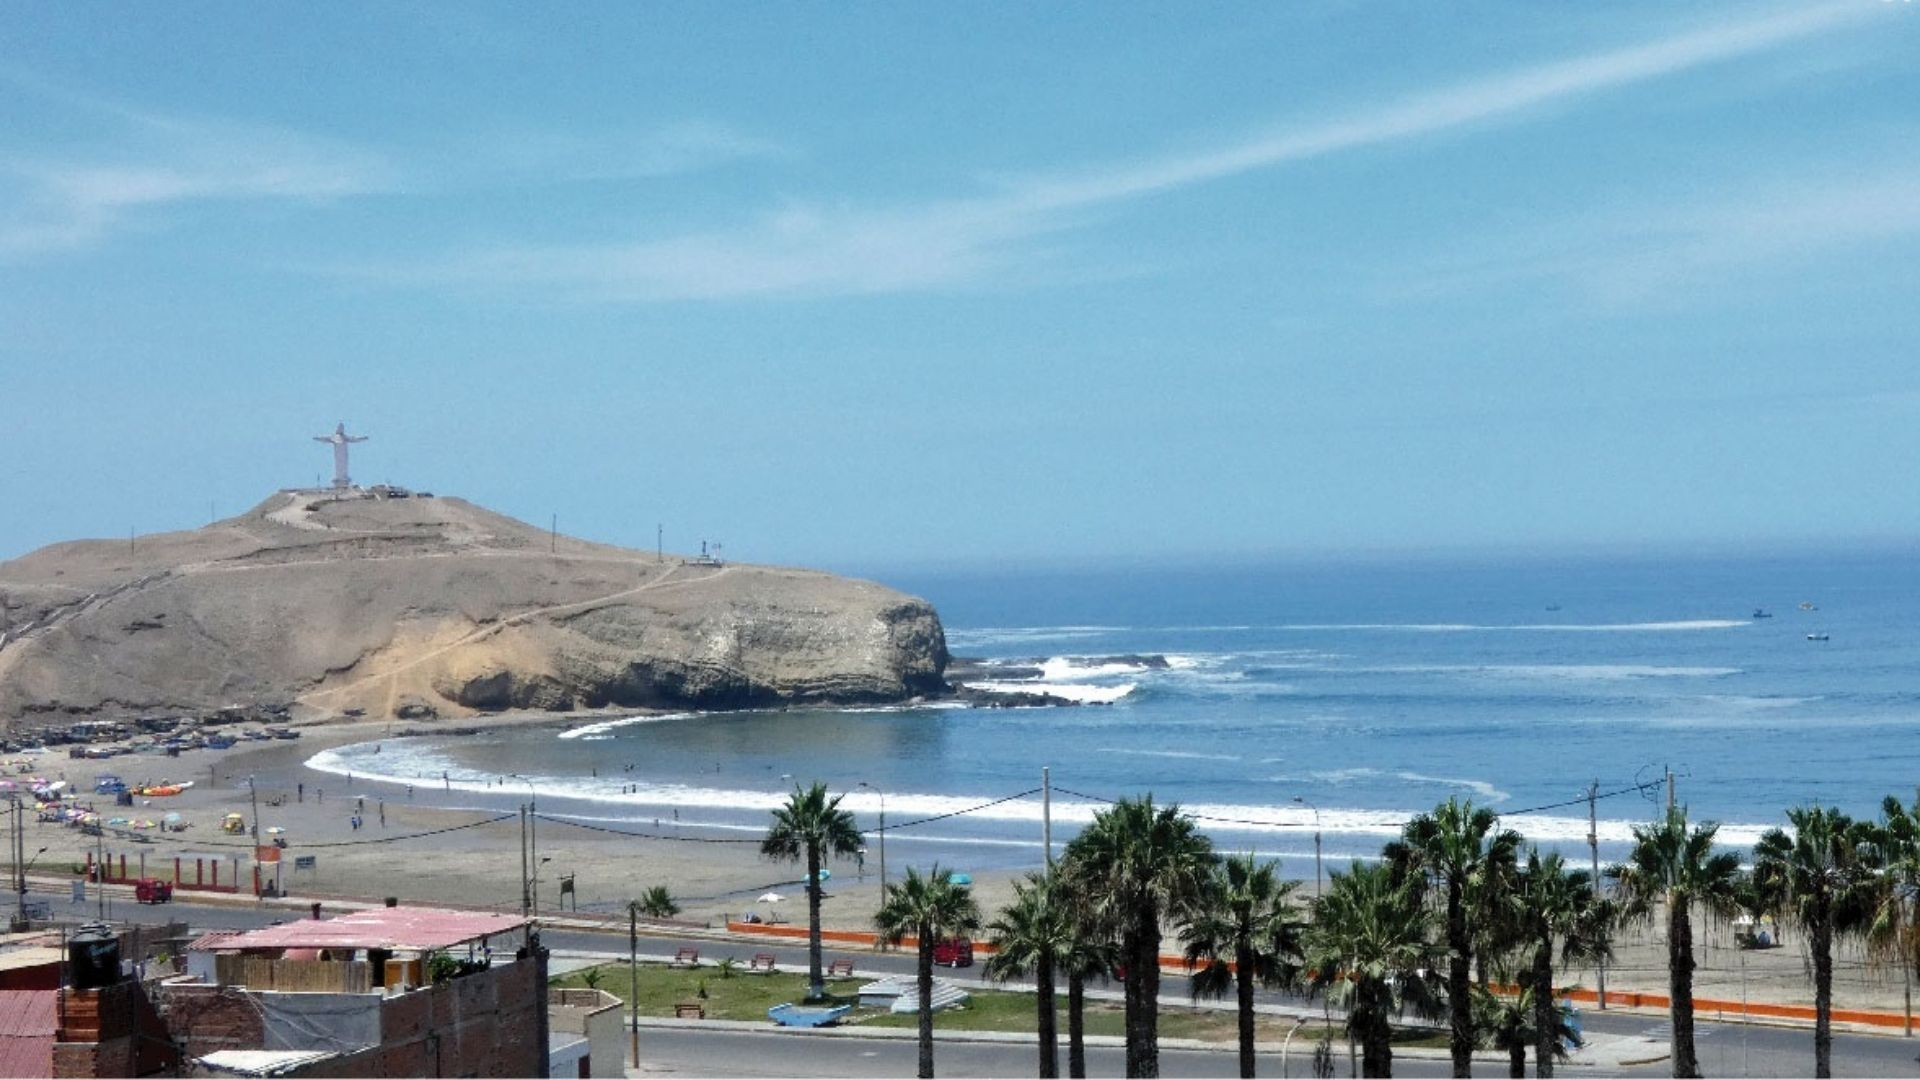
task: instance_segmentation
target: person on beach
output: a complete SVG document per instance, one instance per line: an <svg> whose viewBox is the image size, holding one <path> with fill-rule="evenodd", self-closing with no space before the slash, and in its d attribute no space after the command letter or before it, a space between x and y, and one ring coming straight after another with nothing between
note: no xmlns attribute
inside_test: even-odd
<svg viewBox="0 0 1920 1080"><path fill-rule="evenodd" d="M386 817L384 805L384 799L378 801L378 813L380 824L382 828L386 828Z"/></svg>

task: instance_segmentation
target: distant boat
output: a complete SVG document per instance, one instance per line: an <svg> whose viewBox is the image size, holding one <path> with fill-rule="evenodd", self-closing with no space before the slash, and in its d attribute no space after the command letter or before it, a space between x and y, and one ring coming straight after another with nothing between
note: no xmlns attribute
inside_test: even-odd
<svg viewBox="0 0 1920 1080"><path fill-rule="evenodd" d="M1771 613L1757 607L1752 614L1752 619L1765 619L1773 617Z"/></svg>
<svg viewBox="0 0 1920 1080"><path fill-rule="evenodd" d="M1806 635L1807 641L1820 642L1825 642L1829 640L1829 635L1826 633L1811 633Z"/></svg>
<svg viewBox="0 0 1920 1080"><path fill-rule="evenodd" d="M1561 605L1557 604L1546 605L1545 610L1549 612L1557 612L1561 610Z"/></svg>
<svg viewBox="0 0 1920 1080"><path fill-rule="evenodd" d="M1798 605L1800 610L1807 611L1811 611L1818 610L1817 606L1811 601L1803 601Z"/></svg>

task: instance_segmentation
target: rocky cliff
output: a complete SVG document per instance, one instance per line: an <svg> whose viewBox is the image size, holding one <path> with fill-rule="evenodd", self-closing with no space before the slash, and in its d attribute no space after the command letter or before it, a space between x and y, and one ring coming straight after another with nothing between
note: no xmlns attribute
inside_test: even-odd
<svg viewBox="0 0 1920 1080"><path fill-rule="evenodd" d="M802 570L682 560L559 537L455 498L284 491L239 517L188 532L53 545L0 566L0 721L89 714L204 711L234 705L291 705L297 714L454 715L509 708L563 711L604 706L730 708L795 703L893 702L942 691L947 652L939 617L926 602L871 583Z"/></svg>

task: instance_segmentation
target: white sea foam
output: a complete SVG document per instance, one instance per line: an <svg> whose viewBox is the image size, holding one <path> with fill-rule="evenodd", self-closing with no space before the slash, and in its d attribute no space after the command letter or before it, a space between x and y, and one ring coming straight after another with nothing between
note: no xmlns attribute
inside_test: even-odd
<svg viewBox="0 0 1920 1080"><path fill-rule="evenodd" d="M1750 625L1746 620L1697 619L1603 624L1558 624L1377 623L1287 624L1269 628L1280 631L1400 631L1423 632L1480 632L1513 631L1538 632L1655 632L1730 629Z"/></svg>
<svg viewBox="0 0 1920 1080"><path fill-rule="evenodd" d="M1239 755L1172 750L1152 750L1113 748L1100 748L1097 752L1105 754L1176 759L1224 761L1231 762L1243 760Z"/></svg>
<svg viewBox="0 0 1920 1080"><path fill-rule="evenodd" d="M667 714L628 716L585 725L560 732L556 737L564 740L579 739L593 739L605 736L612 731L625 727L693 716L698 714L683 712Z"/></svg>
<svg viewBox="0 0 1920 1080"><path fill-rule="evenodd" d="M996 693L1025 693L1044 694L1085 704L1108 704L1119 701L1138 688L1134 682L1110 686L1083 684L1018 681L984 681L961 684L968 688Z"/></svg>
<svg viewBox="0 0 1920 1080"><path fill-rule="evenodd" d="M1499 789L1489 782L1473 779L1440 777L1425 775L1407 771L1401 771L1393 774L1403 780L1410 782L1437 785L1446 787L1463 788L1474 792L1488 802L1494 803L1507 801L1510 797L1509 793Z"/></svg>
<svg viewBox="0 0 1920 1080"><path fill-rule="evenodd" d="M1090 658L1071 656L1059 656L1045 659L1038 665L1043 680L1056 682L1066 680L1088 679L1139 674L1152 670L1147 663L1099 661Z"/></svg>
<svg viewBox="0 0 1920 1080"><path fill-rule="evenodd" d="M607 823L648 824L658 810L697 810L766 813L785 803L791 792L783 788L757 789L707 787L640 781L635 791L622 792L633 780L532 775L526 779L541 798L588 801L610 808L605 815L569 815ZM318 752L306 761L309 768L337 775L351 774L357 783L440 786L457 792L511 794L525 790L521 780L472 771L457 765L422 740L387 740L377 755L371 742ZM921 833L928 841L998 843L997 839L964 836L966 821L1039 825L1044 811L1038 796L994 803L994 794L954 795L888 791L885 798L889 819L903 824L940 815L963 815L941 823L938 836ZM1211 832L1296 835L1316 827L1313 811L1297 806L1191 803L1181 806ZM1317 824L1322 833L1375 838L1394 838L1416 811L1347 809L1322 805ZM1588 818L1526 814L1505 816L1503 822L1542 843L1584 843ZM1107 804L1057 796L1051 809L1056 824L1085 825ZM1724 846L1750 846L1770 825L1724 822L1717 837ZM846 792L840 805L869 821L881 809L879 796L863 788ZM1600 820L1599 839L1606 843L1630 843L1636 820ZM760 823L695 822L683 814L679 826L756 831L765 828ZM1320 780L1341 776L1379 775L1378 770L1356 769L1321 775Z"/></svg>
<svg viewBox="0 0 1920 1080"><path fill-rule="evenodd" d="M1501 678L1585 681L1608 681L1659 678L1716 678L1742 674L1742 669L1721 667L1612 664L1539 664L1535 665L1408 665L1351 669L1366 673L1443 674L1477 674Z"/></svg>

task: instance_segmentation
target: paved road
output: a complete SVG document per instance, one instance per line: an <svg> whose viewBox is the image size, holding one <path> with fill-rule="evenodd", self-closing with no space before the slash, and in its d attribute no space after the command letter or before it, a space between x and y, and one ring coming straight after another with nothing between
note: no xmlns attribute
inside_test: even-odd
<svg viewBox="0 0 1920 1080"><path fill-rule="evenodd" d="M642 1031L642 1075L775 1077L896 1077L913 1075L917 1067L917 1048L914 1041L689 1030L650 1029ZM942 1077L1014 1077L1036 1073L1035 1048L1012 1044L940 1042L936 1044L936 1074ZM1159 1058L1163 1077L1237 1077L1238 1057L1231 1051L1206 1052L1163 1050ZM1088 1050L1089 1072L1097 1078L1124 1075L1124 1052L1118 1047L1093 1047ZM1446 1060L1417 1060L1395 1057L1395 1076L1449 1077L1451 1067ZM1295 1046L1287 1072L1296 1078L1310 1073L1310 1053ZM1261 1076L1282 1076L1278 1055L1267 1055L1259 1063ZM1504 1075L1505 1068L1481 1067L1481 1075ZM1619 1075L1661 1076L1660 1068ZM1344 1055L1337 1075L1345 1076ZM1578 1076L1602 1075L1582 1070Z"/></svg>
<svg viewBox="0 0 1920 1080"><path fill-rule="evenodd" d="M1695 1033L1704 1073L1715 1076L1795 1077L1812 1074L1811 1029L1698 1021ZM231 906L181 902L165 905L138 905L116 897L110 906L113 918L149 923L183 919L196 929L248 928L299 917L299 912L280 907ZM1920 1076L1920 1040L1839 1032L1834 1037L1835 1074L1839 1076ZM1664 1045L1668 1028L1663 1014L1587 1010L1581 1014L1586 1031L1596 1034L1645 1037ZM696 942L708 958L772 952L783 967L805 967L805 943L728 941ZM551 928L542 934L549 948L598 952L624 952L627 935ZM913 956L904 952L879 953L869 948L835 948L828 944L827 956L853 958L860 974L912 972ZM1021 1075L1030 1070L1030 1061L1016 1054L995 1068L1003 1047L957 1044L978 1048L982 1063L975 1075ZM910 1045L902 1059L887 1058L898 1050L862 1039L858 1054L874 1053L857 1061L892 1062L894 1067L876 1063L872 1075L895 1075L914 1066ZM1223 1070L1212 1070L1210 1054L1183 1054L1178 1065L1168 1064L1169 1075L1212 1075L1234 1071L1230 1057ZM687 939L646 934L638 945L643 954L672 955ZM819 1075L841 1075L855 1062L845 1049L814 1049L809 1041L806 1053L823 1053L838 1066L822 1065ZM68 897L36 892L29 899L48 901L58 919L82 914ZM1263 1002L1317 1009L1320 1003L1263 992ZM941 974L964 984L981 982L979 966ZM1396 1073L1425 1076L1426 1062L1396 1060ZM1665 1075L1670 1067L1663 1061L1624 1074ZM1179 979L1165 981L1169 1001L1184 1000ZM663 1032L658 1039L666 1049L683 1044ZM787 1073L786 1049L774 1074ZM725 1074L732 1069L707 1067L710 1074ZM1278 1075L1278 1061L1262 1071ZM696 1052L688 1050L688 1061L699 1060ZM1480 1072L1495 1075L1495 1069L1482 1066ZM83 905L89 918L93 904Z"/></svg>

